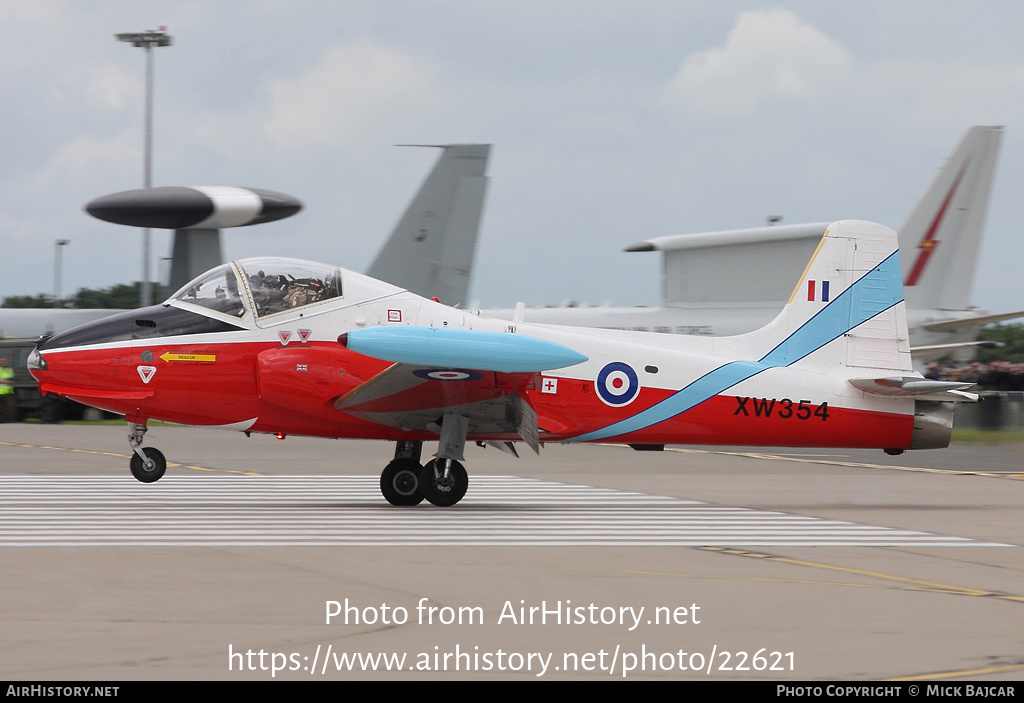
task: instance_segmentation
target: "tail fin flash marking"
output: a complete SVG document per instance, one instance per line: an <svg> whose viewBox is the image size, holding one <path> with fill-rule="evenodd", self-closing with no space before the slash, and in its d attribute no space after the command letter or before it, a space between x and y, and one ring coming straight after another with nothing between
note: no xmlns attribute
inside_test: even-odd
<svg viewBox="0 0 1024 703"><path fill-rule="evenodd" d="M814 302L819 299L816 296L816 285L817 281L810 279L808 281L808 291L807 298L808 302ZM820 288L820 302L829 302L829 280L822 280Z"/></svg>
<svg viewBox="0 0 1024 703"><path fill-rule="evenodd" d="M940 208L925 235L918 246L919 252L911 271L904 282L904 286L912 286L916 285L939 241L934 239L949 206L970 163L969 159L960 170Z"/></svg>
<svg viewBox="0 0 1024 703"><path fill-rule="evenodd" d="M714 369L662 401L630 417L597 430L576 437L571 441L595 441L639 431L674 417L758 374L772 368L790 366L876 316L899 304L903 299L898 249L862 276L758 361L734 361Z"/></svg>
<svg viewBox="0 0 1024 703"><path fill-rule="evenodd" d="M1002 127L979 126L970 128L899 228L900 245L903 251L903 269L907 307L912 310L967 310L976 272L976 267L1003 131Z"/></svg>

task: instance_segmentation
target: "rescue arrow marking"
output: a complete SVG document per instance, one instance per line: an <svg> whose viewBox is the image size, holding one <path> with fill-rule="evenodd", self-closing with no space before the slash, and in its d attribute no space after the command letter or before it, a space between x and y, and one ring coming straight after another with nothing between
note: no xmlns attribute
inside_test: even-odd
<svg viewBox="0 0 1024 703"><path fill-rule="evenodd" d="M166 362L178 361L211 363L216 361L216 354L199 354L177 353L166 352L158 358Z"/></svg>

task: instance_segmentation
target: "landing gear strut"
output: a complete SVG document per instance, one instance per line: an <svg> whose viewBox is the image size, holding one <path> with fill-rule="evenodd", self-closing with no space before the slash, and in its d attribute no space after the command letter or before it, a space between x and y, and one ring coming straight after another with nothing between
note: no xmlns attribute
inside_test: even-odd
<svg viewBox="0 0 1024 703"><path fill-rule="evenodd" d="M158 449L151 447L142 448L142 440L148 429L145 424L135 423L129 423L129 443L133 452L130 462L131 474L138 480L145 483L150 483L158 480L164 475L166 468L166 461L164 456Z"/></svg>
<svg viewBox="0 0 1024 703"><path fill-rule="evenodd" d="M425 498L434 505L441 507L446 507L454 505L464 497L468 487L468 475L462 464L453 459L436 458L423 467L420 474L420 488Z"/></svg>

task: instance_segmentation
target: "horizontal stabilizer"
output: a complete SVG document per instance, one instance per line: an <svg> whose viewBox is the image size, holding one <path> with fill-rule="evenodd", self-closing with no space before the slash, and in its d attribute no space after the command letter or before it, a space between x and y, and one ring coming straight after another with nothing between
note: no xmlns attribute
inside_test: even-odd
<svg viewBox="0 0 1024 703"><path fill-rule="evenodd" d="M953 331L964 328L979 327L985 325L1024 317L1024 311L1016 311L1014 312L1002 313L989 315L937 321L922 323L921 327L929 331Z"/></svg>
<svg viewBox="0 0 1024 703"><path fill-rule="evenodd" d="M828 228L829 223L814 223L808 224L764 227L667 236L648 239L628 246L624 251L631 252L658 251L668 252L686 250L713 249L754 244L774 246L783 241L802 240L817 242Z"/></svg>
<svg viewBox="0 0 1024 703"><path fill-rule="evenodd" d="M850 379L850 383L855 387L869 394L888 396L912 396L920 399L933 400L942 400L950 402L976 402L978 398L977 394L963 392L968 388L973 387L972 383L938 381L911 376L906 377L891 377L871 379Z"/></svg>
<svg viewBox="0 0 1024 703"><path fill-rule="evenodd" d="M411 326L359 328L339 337L339 343L357 353L392 362L419 366L510 373L539 372L571 366L587 361L588 357L564 346L548 341L511 333Z"/></svg>
<svg viewBox="0 0 1024 703"><path fill-rule="evenodd" d="M943 351L948 352L969 348L972 349L990 349L1003 347L1006 343L992 340L981 340L983 341L964 342L917 346L911 347L911 354L917 354L927 352Z"/></svg>

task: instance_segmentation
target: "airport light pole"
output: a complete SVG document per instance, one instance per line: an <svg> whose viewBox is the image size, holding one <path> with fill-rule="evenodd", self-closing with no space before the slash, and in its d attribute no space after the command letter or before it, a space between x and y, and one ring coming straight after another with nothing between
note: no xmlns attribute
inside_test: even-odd
<svg viewBox="0 0 1024 703"><path fill-rule="evenodd" d="M62 295L62 248L71 242L67 239L56 239L55 244L54 277L54 306L60 306Z"/></svg>
<svg viewBox="0 0 1024 703"><path fill-rule="evenodd" d="M171 36L165 32L166 27L161 27L157 30L149 30L138 33L121 33L116 35L117 40L130 43L136 47L144 47L146 52L145 135L144 162L144 188L151 187L152 156L153 68L153 60L152 47L171 46ZM143 247L142 286L140 296L140 304L144 307L152 304L152 288L150 279L151 239L150 228L145 228L143 234Z"/></svg>

